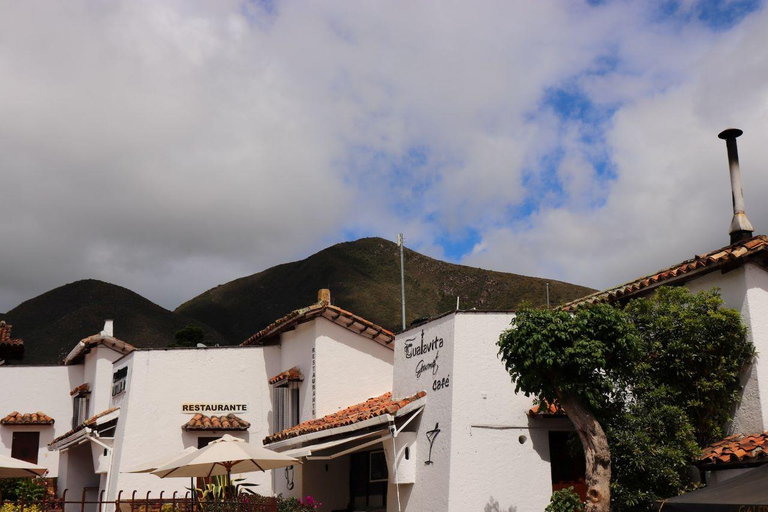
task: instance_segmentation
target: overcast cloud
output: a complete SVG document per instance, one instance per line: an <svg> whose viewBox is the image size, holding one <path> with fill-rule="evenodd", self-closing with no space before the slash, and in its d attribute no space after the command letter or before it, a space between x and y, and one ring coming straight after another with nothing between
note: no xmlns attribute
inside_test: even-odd
<svg viewBox="0 0 768 512"><path fill-rule="evenodd" d="M208 288L279 263L302 258L333 243L373 235L394 239L403 230L409 246L434 256L478 266L605 287L726 244L731 211L725 144L715 137L721 129L736 125L746 132L739 141L748 216L759 233L768 232L768 204L760 199L768 187L766 130L768 126L768 10L756 2L549 2L409 2L200 2L140 2L0 2L0 312L56 286L89 276L120 284L170 308Z"/></svg>

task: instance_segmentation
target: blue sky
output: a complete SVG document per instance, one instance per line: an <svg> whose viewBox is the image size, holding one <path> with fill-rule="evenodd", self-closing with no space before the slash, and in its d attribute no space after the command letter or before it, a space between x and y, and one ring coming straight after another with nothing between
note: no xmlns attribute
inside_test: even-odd
<svg viewBox="0 0 768 512"><path fill-rule="evenodd" d="M90 276L123 285L170 308L208 288L280 263L303 258L329 245L370 235L394 239L402 231L410 248L455 262L603 288L726 244L731 211L724 146L715 135L729 125L745 129L740 143L748 217L761 233L768 223L768 206L757 199L768 186L768 146L762 142L768 116L767 12L763 2L739 0L615 1L360 2L194 1L171 0L98 3L84 1L44 7L28 2L0 6L0 72L0 152L4 191L0 215L14 222L0 223L0 266L0 311L61 284Z"/></svg>

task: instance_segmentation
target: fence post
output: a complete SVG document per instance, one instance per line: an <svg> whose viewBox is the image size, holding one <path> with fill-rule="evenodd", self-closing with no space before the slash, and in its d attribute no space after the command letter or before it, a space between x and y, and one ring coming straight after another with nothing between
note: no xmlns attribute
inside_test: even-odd
<svg viewBox="0 0 768 512"><path fill-rule="evenodd" d="M134 512L135 502L136 491L135 489L132 493L131 498L131 512Z"/></svg>
<svg viewBox="0 0 768 512"><path fill-rule="evenodd" d="M101 512L102 510L102 503L104 496L104 490L102 490L99 492L98 499L98 512Z"/></svg>
<svg viewBox="0 0 768 512"><path fill-rule="evenodd" d="M81 501L81 512L84 512L85 508L85 500L86 488L84 487L82 492Z"/></svg>
<svg viewBox="0 0 768 512"><path fill-rule="evenodd" d="M145 512L149 512L151 511L150 504L150 498L151 490L148 490L146 496L146 508Z"/></svg>
<svg viewBox="0 0 768 512"><path fill-rule="evenodd" d="M120 506L121 496L123 491L121 489L118 493L115 504L115 510L116 512L120 512Z"/></svg>

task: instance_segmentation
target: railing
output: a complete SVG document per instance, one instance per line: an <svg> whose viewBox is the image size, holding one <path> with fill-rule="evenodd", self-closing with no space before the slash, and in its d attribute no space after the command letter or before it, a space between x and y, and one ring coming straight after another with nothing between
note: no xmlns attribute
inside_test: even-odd
<svg viewBox="0 0 768 512"><path fill-rule="evenodd" d="M7 504L13 505L12 512L40 512L44 511L77 512L180 512L277 512L277 498L245 493L225 501L201 501L187 491L182 497L176 490L172 495L166 496L163 490L157 497L152 497L151 490L142 496L133 491L129 496L120 491L115 501L105 501L103 489L96 500L86 498L87 489L83 489L79 500L73 499L66 489L60 498L55 498L44 495L40 500L28 500L23 496L17 501L0 500L0 509Z"/></svg>

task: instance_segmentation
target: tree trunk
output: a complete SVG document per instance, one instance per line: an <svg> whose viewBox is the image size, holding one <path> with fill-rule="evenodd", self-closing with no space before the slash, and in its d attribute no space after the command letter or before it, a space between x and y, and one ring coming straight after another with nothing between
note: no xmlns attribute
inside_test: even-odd
<svg viewBox="0 0 768 512"><path fill-rule="evenodd" d="M590 409L573 396L565 396L560 398L564 409L571 421L581 441L584 451L586 463L586 474L587 496L585 512L608 512L610 507L611 456L605 432Z"/></svg>

